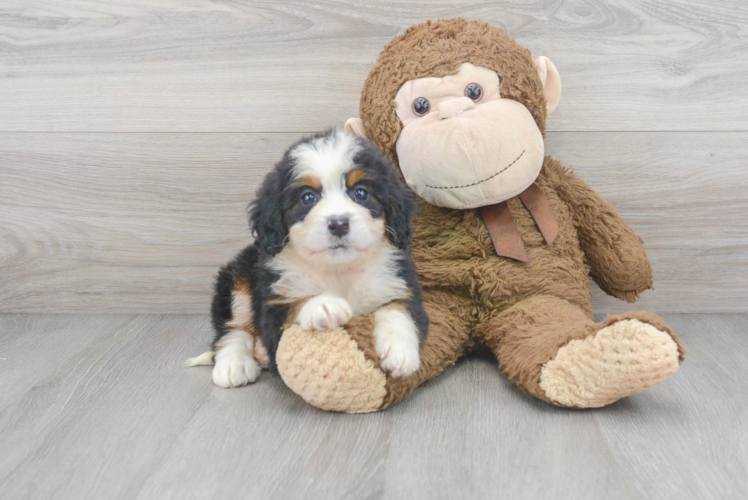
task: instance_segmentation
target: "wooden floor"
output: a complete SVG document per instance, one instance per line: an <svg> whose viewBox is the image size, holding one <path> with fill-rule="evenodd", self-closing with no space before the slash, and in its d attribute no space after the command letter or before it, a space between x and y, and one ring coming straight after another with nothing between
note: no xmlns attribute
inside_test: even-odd
<svg viewBox="0 0 748 500"><path fill-rule="evenodd" d="M0 370L0 500L142 498L372 499L555 498L748 499L748 315L748 261L748 3L744 0L411 0L227 1L203 0L1 0L0 5L0 314ZM534 53L551 57L561 74L564 91L558 108L547 122L546 152L573 169L617 209L644 240L654 268L656 290L647 292L636 307L662 312L683 337L690 354L684 367L661 387L597 411L566 411L529 399L508 383L488 359L467 359L394 408L376 415L331 415L308 406L267 373L252 387L226 391L212 386L208 368L182 369L183 359L204 351L211 333L207 314L215 270L249 242L245 209L261 179L293 140L356 116L363 81L382 47L407 26L430 18L481 18L505 30ZM629 310L630 306L595 289L592 302L597 312Z"/></svg>
<svg viewBox="0 0 748 500"><path fill-rule="evenodd" d="M652 390L596 411L572 411L555 408L524 396L501 376L490 359L466 359L398 406L381 413L365 415L331 414L308 406L285 387L278 377L264 373L255 385L230 391L212 386L208 368L181 368L183 360L203 350L210 334L208 317L191 315L0 315L0 499L212 498L279 499L520 498L617 498L748 499L748 315L670 315L665 317L681 335L689 351L687 362L670 380Z"/></svg>

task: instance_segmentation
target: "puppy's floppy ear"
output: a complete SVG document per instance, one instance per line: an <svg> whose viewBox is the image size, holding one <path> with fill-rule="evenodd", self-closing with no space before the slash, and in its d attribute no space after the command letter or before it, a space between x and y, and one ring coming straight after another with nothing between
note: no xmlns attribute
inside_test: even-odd
<svg viewBox="0 0 748 500"><path fill-rule="evenodd" d="M385 218L388 228L387 235L392 244L398 248L404 250L408 248L410 244L412 234L411 225L411 219L417 210L417 206L412 197L412 193L406 188L404 183L399 179L395 169L387 161L388 177L388 199L385 208Z"/></svg>
<svg viewBox="0 0 748 500"><path fill-rule="evenodd" d="M361 147L354 160L355 163L364 165L376 172L379 177L384 181L381 191L376 194L383 205L387 236L389 241L399 249L405 250L409 247L412 233L411 228L411 219L417 211L417 206L413 198L412 193L400 179L397 171L389 160L372 144L367 139L359 137L358 142Z"/></svg>
<svg viewBox="0 0 748 500"><path fill-rule="evenodd" d="M249 224L257 245L267 254L274 255L281 251L288 233L284 222L281 202L283 187L282 176L277 168L266 177L257 193L256 199L249 206Z"/></svg>

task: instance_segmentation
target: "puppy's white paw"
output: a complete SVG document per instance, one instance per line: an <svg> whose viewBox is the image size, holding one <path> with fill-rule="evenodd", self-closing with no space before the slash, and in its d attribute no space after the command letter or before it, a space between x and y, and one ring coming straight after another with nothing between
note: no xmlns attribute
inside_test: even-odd
<svg viewBox="0 0 748 500"><path fill-rule="evenodd" d="M345 325L353 316L353 311L346 299L324 294L312 298L303 305L295 321L305 330L314 330L333 329L339 326Z"/></svg>
<svg viewBox="0 0 748 500"><path fill-rule="evenodd" d="M212 372L212 379L215 385L225 388L239 387L255 381L261 372L261 367L253 357L254 343L252 336L242 329L235 329L230 331L219 340L215 357L215 365Z"/></svg>
<svg viewBox="0 0 748 500"><path fill-rule="evenodd" d="M420 366L419 339L417 329L409 315L403 311L396 309L386 309L375 312L375 326L374 330L375 348L381 360L380 366L384 371L389 372L392 377L402 377L410 375L417 371Z"/></svg>
<svg viewBox="0 0 748 500"><path fill-rule="evenodd" d="M215 385L225 388L230 388L243 386L255 381L261 372L261 367L252 357L246 354L229 353L228 355L222 357L216 356L215 365L212 372L212 378Z"/></svg>

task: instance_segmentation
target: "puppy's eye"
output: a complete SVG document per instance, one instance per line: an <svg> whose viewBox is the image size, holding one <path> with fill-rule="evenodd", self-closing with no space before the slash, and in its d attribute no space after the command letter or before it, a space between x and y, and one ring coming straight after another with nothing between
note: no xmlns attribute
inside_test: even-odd
<svg viewBox="0 0 748 500"><path fill-rule="evenodd" d="M479 84L475 83L469 83L466 87L464 92L465 96L476 102L480 100L482 96L482 89Z"/></svg>
<svg viewBox="0 0 748 500"><path fill-rule="evenodd" d="M313 204L316 203L317 199L318 199L316 194L315 193L310 191L305 191L301 196L301 201L302 205L308 206Z"/></svg>
<svg viewBox="0 0 748 500"><path fill-rule="evenodd" d="M356 201L363 201L361 202L368 200L369 196L369 192L365 189L361 187L359 187L354 190L353 194Z"/></svg>
<svg viewBox="0 0 748 500"><path fill-rule="evenodd" d="M418 97L413 101L412 108L414 113L419 116L423 116L427 114L430 110L430 102L424 97Z"/></svg>

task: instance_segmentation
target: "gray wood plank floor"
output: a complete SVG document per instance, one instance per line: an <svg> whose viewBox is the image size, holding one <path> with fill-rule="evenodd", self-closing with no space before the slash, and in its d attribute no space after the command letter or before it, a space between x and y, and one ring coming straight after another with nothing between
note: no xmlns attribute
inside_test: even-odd
<svg viewBox="0 0 748 500"><path fill-rule="evenodd" d="M670 380L652 390L596 411L566 411L529 399L501 377L492 359L466 359L398 406L382 413L366 415L331 414L311 408L289 391L277 377L264 373L256 385L227 391L212 386L208 368L182 369L182 360L203 350L211 333L207 316L191 315L0 315L0 499L210 498L321 498L328 499L471 498L742 499L748 495L748 315L666 315L666 319L681 335L690 353L686 363Z"/></svg>

